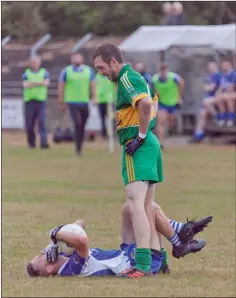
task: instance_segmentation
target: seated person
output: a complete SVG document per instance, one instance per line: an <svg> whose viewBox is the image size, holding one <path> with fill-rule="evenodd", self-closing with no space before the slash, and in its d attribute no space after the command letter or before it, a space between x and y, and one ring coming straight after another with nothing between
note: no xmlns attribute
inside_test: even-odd
<svg viewBox="0 0 236 298"><path fill-rule="evenodd" d="M219 114L217 116L217 123L220 127L226 124L227 127L232 127L234 124L236 118L235 117L235 112L236 90L236 72L232 69L232 65L227 59L223 59L221 63L221 69L222 71L220 83L220 87L217 92L216 97L215 103L219 110Z"/></svg>
<svg viewBox="0 0 236 298"><path fill-rule="evenodd" d="M221 76L218 70L217 62L211 61L207 63L207 69L208 75L205 82L204 86L204 91L205 93L202 106L198 117L197 124L195 130L194 135L190 141L190 142L194 143L198 143L202 142L205 136L205 129L207 121L208 115L216 115L215 107L214 107L216 100L216 93L218 89L219 89Z"/></svg>
<svg viewBox="0 0 236 298"><path fill-rule="evenodd" d="M33 258L27 266L27 271L30 276L42 276L46 277L58 275L63 276L103 276L108 275L112 276L116 275L119 276L123 272L130 269L134 264L134 253L136 248L133 229L130 218L130 211L126 204L122 207L122 218L121 231L122 243L119 249L109 250L105 250L98 248L89 249L88 240L87 236L82 236L60 230L62 226L57 227L51 231L50 236L52 241L40 254ZM182 240L187 242L186 247L191 248L185 250L185 254L194 253L201 250L205 245L205 240L193 240L194 236L205 228L213 218L210 216L198 221L192 221L185 224L171 221L171 225ZM155 247L152 247L151 274L156 274L162 271L167 264L167 262L161 249L157 232ZM65 242L75 249L71 256L67 256L63 253L59 253L56 240ZM162 210L160 210L158 205L153 203L153 213L156 227L158 227ZM85 229L85 225L83 221L79 220L74 223Z"/></svg>

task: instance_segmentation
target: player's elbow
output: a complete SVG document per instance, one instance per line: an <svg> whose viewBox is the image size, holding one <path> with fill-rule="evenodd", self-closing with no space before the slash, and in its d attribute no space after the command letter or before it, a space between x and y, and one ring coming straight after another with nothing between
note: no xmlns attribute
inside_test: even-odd
<svg viewBox="0 0 236 298"><path fill-rule="evenodd" d="M84 220L78 219L80 220L76 220L75 223L76 224L83 228L85 231L86 224Z"/></svg>
<svg viewBox="0 0 236 298"><path fill-rule="evenodd" d="M85 235L81 236L79 236L79 241L80 245L79 246L84 248L88 247L88 237Z"/></svg>
<svg viewBox="0 0 236 298"><path fill-rule="evenodd" d="M138 107L139 111L146 115L149 115L151 113L152 103L150 100L151 99L145 98L144 98L139 102Z"/></svg>
<svg viewBox="0 0 236 298"><path fill-rule="evenodd" d="M185 84L185 82L181 77L180 84L181 88L184 88Z"/></svg>

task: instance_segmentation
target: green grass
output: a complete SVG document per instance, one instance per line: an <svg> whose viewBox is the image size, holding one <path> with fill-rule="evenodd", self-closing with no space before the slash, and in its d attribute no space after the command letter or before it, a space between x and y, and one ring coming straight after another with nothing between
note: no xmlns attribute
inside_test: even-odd
<svg viewBox="0 0 236 298"><path fill-rule="evenodd" d="M156 199L169 217L181 221L191 218L198 218L210 214L214 216L213 223L200 236L207 240L207 245L202 252L177 260L170 257L171 274L167 276L161 275L140 280L127 280L111 278L39 278L35 279L29 278L25 272L25 264L47 244L48 240L47 232L54 226L83 217L87 223L87 231L91 247L118 248L120 241L119 233L121 212L121 207L124 201L124 188L120 173L120 148L113 155L109 155L103 143L86 144L84 157L80 158L74 156L72 145L55 147L48 151L28 151L21 140L21 136L7 135L3 137L2 184L2 297L79 297L94 296L109 297L116 296L161 297L165 296L206 297L235 297L235 170L234 149L229 147L195 146L168 150L164 155L165 181L156 189ZM171 246L167 242L167 249L171 254Z"/></svg>

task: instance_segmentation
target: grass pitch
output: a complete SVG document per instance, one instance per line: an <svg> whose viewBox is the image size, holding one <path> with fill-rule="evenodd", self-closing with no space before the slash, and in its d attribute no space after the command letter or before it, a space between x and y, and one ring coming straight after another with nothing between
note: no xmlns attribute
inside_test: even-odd
<svg viewBox="0 0 236 298"><path fill-rule="evenodd" d="M79 158L74 155L73 145L53 147L49 151L31 150L26 149L22 135L3 135L2 172L2 293L3 297L110 297L114 296L153 297L235 297L235 159L233 147L193 146L169 150L164 155L165 182L158 186L156 192L156 200L163 208L169 217L181 221L187 218L198 218L210 214L214 216L213 222L200 236L208 241L204 251L177 261L170 256L171 248L168 242L169 261L172 272L167 276L162 275L138 280L127 280L116 278L29 278L25 272L25 264L48 243L48 230L62 223L70 222L83 217L87 222L87 231L91 247L118 248L120 241L119 235L121 208L124 198L124 190L120 172L120 148L112 156L107 153L106 145L102 143L86 144L84 157Z"/></svg>

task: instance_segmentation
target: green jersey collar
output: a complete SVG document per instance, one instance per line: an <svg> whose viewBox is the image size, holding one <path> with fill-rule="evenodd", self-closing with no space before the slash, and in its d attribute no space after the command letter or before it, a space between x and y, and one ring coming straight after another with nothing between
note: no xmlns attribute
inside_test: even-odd
<svg viewBox="0 0 236 298"><path fill-rule="evenodd" d="M131 68L130 65L126 64L127 65L124 65L120 72L118 76L118 81L119 81L121 77L125 72Z"/></svg>

